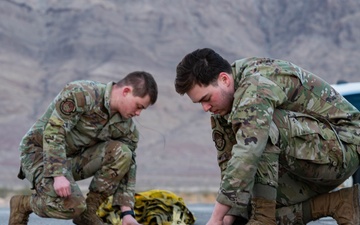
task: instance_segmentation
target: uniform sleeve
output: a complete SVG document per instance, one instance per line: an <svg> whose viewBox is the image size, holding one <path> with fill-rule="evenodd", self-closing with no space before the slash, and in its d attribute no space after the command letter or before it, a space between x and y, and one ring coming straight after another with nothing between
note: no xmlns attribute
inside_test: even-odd
<svg viewBox="0 0 360 225"><path fill-rule="evenodd" d="M66 148L65 133L73 128L77 122L82 111L82 107L84 100L84 95L79 92L74 92L71 90L65 88L54 100L52 104L53 109L48 121L44 129L43 140L43 151L44 173L44 177L51 177L60 176L66 173Z"/></svg>
<svg viewBox="0 0 360 225"><path fill-rule="evenodd" d="M286 99L286 95L275 83L259 74L255 74L245 78L241 81L240 85L235 94L233 108L228 120L232 125L236 140L236 144L232 148L231 157L227 164L221 183L217 201L223 204L234 206L239 204L244 205L248 204L249 197L253 186L259 160L263 152L269 136L269 130L274 110L278 106Z"/></svg>
<svg viewBox="0 0 360 225"><path fill-rule="evenodd" d="M235 135L232 129L232 124L228 123L226 119L220 116L216 115L212 115L211 118L212 136L215 146L217 150L217 159L218 165L220 169L221 175L221 179L224 175L224 172L227 166L227 163L231 157L231 153L233 146L236 142Z"/></svg>
<svg viewBox="0 0 360 225"><path fill-rule="evenodd" d="M134 208L135 200L135 195L136 175L137 167L135 158L136 154L134 152L133 154L133 161L130 168L128 172L125 176L121 181L118 190L115 194L114 201L114 205L124 206L128 206L132 208L133 209Z"/></svg>
<svg viewBox="0 0 360 225"><path fill-rule="evenodd" d="M131 119L127 125L126 125L128 128L130 132L124 137L123 137L116 139L127 145L132 152L133 157L132 158L132 163L128 172L125 177L121 180L119 188L114 199L116 199L116 205L124 206L128 206L132 208L134 207L135 197L134 199L135 194L136 176L137 169L136 160L136 155L135 150L136 150L139 137L139 133L135 125Z"/></svg>

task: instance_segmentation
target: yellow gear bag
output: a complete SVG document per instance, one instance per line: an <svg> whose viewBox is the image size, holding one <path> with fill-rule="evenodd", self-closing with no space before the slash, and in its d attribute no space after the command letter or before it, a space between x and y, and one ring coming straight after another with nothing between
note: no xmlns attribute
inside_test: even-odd
<svg viewBox="0 0 360 225"><path fill-rule="evenodd" d="M135 194L135 206L134 204L135 219L140 223L144 225L190 225L194 224L196 219L190 210L186 206L182 198L173 193L169 191L163 190L150 190L148 191L140 192ZM115 211L112 207L112 202L113 196L109 196L107 200L103 203L102 203L97 211L97 215L105 222L114 225L121 225L121 221L120 217L121 211Z"/></svg>

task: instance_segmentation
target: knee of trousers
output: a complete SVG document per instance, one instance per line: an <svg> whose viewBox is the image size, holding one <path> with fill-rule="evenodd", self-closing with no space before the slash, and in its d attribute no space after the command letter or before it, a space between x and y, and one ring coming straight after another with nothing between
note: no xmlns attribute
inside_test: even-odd
<svg viewBox="0 0 360 225"><path fill-rule="evenodd" d="M73 208L74 210L72 214L71 213L71 218L74 218L80 216L86 209L86 203L84 198L83 197L79 203L79 201L75 204Z"/></svg>
<svg viewBox="0 0 360 225"><path fill-rule="evenodd" d="M84 196L71 196L66 198L51 198L43 199L37 198L33 199L32 206L34 213L41 217L47 218L68 219L72 219L81 215L86 209L86 204Z"/></svg>
<svg viewBox="0 0 360 225"><path fill-rule="evenodd" d="M133 155L133 153L127 145L119 141L109 141L109 142L106 148L106 153L104 158L104 162L107 164L120 164L124 167L130 167L132 161Z"/></svg>

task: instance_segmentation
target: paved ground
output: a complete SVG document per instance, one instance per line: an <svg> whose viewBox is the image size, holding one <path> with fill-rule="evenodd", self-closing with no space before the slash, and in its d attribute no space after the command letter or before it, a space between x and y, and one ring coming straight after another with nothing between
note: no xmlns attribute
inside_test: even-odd
<svg viewBox="0 0 360 225"><path fill-rule="evenodd" d="M213 207L211 204L191 204L187 206L193 214L194 214L196 218L196 223L193 225L205 225L207 221L211 214ZM73 224L71 221L67 220L62 220L48 219L40 218L35 215L32 214L29 221L28 225L50 225L48 224L55 225L69 225ZM8 225L9 209L7 208L0 208L0 225ZM309 225L337 225L337 224L333 219L329 218L323 218L323 219L313 222L307 224Z"/></svg>

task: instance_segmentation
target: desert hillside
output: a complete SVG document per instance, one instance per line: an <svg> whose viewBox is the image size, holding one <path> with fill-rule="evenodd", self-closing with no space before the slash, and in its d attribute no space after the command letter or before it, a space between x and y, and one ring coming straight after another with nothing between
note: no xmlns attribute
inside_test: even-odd
<svg viewBox="0 0 360 225"><path fill-rule="evenodd" d="M153 73L159 84L159 101L136 119L141 133L141 141L138 151L138 189L165 188L173 190L215 190L219 182L219 174L216 162L214 145L211 139L209 116L188 99L175 93L173 86L176 65L185 54L198 48L207 47L213 48L230 61L249 56L265 56L289 60L317 74L333 84L340 79L351 81L360 81L360 21L360 1L354 0L343 1L331 0L314 1L260 0L253 1L211 0L198 1L136 0L1 0L0 5L0 99L0 158L1 176L0 183L2 187L20 188L28 183L16 179L19 162L18 142L37 118L43 113L47 105L67 82L78 79L90 79L106 82L112 80L116 81L133 70L144 70Z"/></svg>

